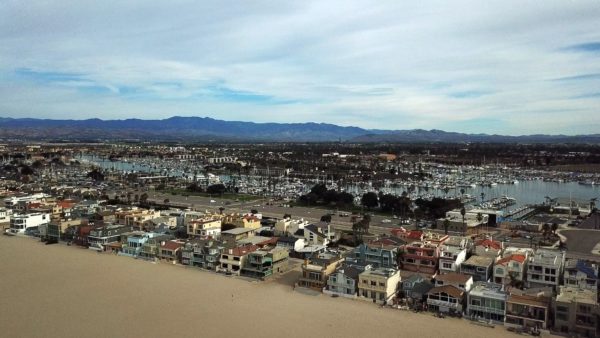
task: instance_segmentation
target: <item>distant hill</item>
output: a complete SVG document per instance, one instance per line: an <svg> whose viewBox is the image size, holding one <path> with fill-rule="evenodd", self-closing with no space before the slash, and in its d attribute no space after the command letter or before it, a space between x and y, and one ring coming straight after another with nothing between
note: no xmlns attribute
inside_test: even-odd
<svg viewBox="0 0 600 338"><path fill-rule="evenodd" d="M204 142L209 141L224 142L328 142L341 140L346 142L367 143L377 143L444 142L448 143L465 142L528 143L600 143L600 134L571 136L559 135L544 135L510 136L479 134L467 134L437 130L371 130L355 127L344 127L331 124L317 123L261 123L218 120L206 117L173 117L161 120L148 120L136 119L114 120L89 119L85 120L62 120L19 118L0 118L0 139L63 140L75 141L80 140L122 140L126 139L174 141L189 141Z"/></svg>

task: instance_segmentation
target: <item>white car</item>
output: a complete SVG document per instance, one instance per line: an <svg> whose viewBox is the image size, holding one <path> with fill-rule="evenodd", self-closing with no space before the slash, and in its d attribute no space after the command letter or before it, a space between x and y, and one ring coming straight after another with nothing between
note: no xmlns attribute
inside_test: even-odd
<svg viewBox="0 0 600 338"><path fill-rule="evenodd" d="M210 200L210 203L216 203L216 201L214 200Z"/></svg>
<svg viewBox="0 0 600 338"><path fill-rule="evenodd" d="M384 219L380 222L385 223L391 223L391 220L387 219Z"/></svg>

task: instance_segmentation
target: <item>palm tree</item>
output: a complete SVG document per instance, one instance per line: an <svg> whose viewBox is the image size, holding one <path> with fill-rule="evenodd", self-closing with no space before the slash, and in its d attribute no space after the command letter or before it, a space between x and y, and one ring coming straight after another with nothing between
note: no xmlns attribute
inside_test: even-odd
<svg viewBox="0 0 600 338"><path fill-rule="evenodd" d="M448 229L450 225L450 221L446 218L445 220L444 218L443 224L445 235L449 234L448 233Z"/></svg>
<svg viewBox="0 0 600 338"><path fill-rule="evenodd" d="M466 231L465 216L466 212L465 207L463 206L460 211L462 218L464 232L466 233Z"/></svg>
<svg viewBox="0 0 600 338"><path fill-rule="evenodd" d="M483 215L480 213L478 213L477 216L477 218L476 218L479 224L478 225L478 233L479 231L479 225L480 227L482 220L483 222Z"/></svg>
<svg viewBox="0 0 600 338"><path fill-rule="evenodd" d="M543 235L545 239L550 231L550 224L548 223L544 223L543 226L542 231L543 229Z"/></svg>
<svg viewBox="0 0 600 338"><path fill-rule="evenodd" d="M481 198L482 204L484 202L485 194L486 193L482 192L481 192L480 196L481 194Z"/></svg>

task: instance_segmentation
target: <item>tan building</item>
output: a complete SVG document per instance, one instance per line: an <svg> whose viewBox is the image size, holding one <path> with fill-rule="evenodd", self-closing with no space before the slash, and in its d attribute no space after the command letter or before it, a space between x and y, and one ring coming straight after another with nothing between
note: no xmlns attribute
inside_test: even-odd
<svg viewBox="0 0 600 338"><path fill-rule="evenodd" d="M257 229L261 227L260 219L253 215L244 215L235 214L229 215L224 217L223 223L232 225L238 228Z"/></svg>
<svg viewBox="0 0 600 338"><path fill-rule="evenodd" d="M248 245L224 250L221 254L219 262L220 263L217 272L224 272L230 274L240 275L242 267L244 267L249 254L259 249L259 247L254 245Z"/></svg>
<svg viewBox="0 0 600 338"><path fill-rule="evenodd" d="M315 257L305 261L302 265L302 275L297 284L297 286L315 289L321 291L326 287L329 276L333 273L343 260L343 258L341 257L326 253L322 253Z"/></svg>
<svg viewBox="0 0 600 338"><path fill-rule="evenodd" d="M210 231L210 229L214 229L216 228L221 229L222 222L220 219L206 218L201 219L193 220L187 223L187 234L190 236L202 237L206 237Z"/></svg>
<svg viewBox="0 0 600 338"><path fill-rule="evenodd" d="M554 312L555 318L554 325L555 329L563 333L576 334L581 337L598 337L598 319L600 315L600 307L597 301L597 293L592 290L572 287L568 287L562 286L556 298L554 306Z"/></svg>
<svg viewBox="0 0 600 338"><path fill-rule="evenodd" d="M368 269L359 274L358 293L360 299L372 300L374 302L380 304L386 304L391 302L395 296L401 280L400 271L398 270L386 268L379 268L377 269Z"/></svg>

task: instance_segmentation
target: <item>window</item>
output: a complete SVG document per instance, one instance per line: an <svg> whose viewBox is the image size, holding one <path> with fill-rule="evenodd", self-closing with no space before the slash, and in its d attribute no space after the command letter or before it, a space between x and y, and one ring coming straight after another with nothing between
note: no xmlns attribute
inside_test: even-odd
<svg viewBox="0 0 600 338"><path fill-rule="evenodd" d="M384 282L380 282L379 285L381 287L385 287L385 283Z"/></svg>
<svg viewBox="0 0 600 338"><path fill-rule="evenodd" d="M374 281L371 281L370 285L371 283L371 286L375 286L378 284Z"/></svg>
<svg viewBox="0 0 600 338"><path fill-rule="evenodd" d="M502 275L504 274L504 270L501 268L496 268L495 273L498 275Z"/></svg>

